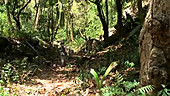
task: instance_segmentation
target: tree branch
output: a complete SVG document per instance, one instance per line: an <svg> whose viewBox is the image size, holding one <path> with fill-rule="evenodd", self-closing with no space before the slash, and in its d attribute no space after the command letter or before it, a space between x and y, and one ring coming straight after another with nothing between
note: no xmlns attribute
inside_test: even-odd
<svg viewBox="0 0 170 96"><path fill-rule="evenodd" d="M15 14L14 15L16 6L17 3L17 0L14 2L14 6L11 14L14 16Z"/></svg>
<svg viewBox="0 0 170 96"><path fill-rule="evenodd" d="M17 0L14 2L14 7L11 14L12 14L14 20L17 21L17 18L15 16L15 11L17 3Z"/></svg>
<svg viewBox="0 0 170 96"><path fill-rule="evenodd" d="M21 15L22 10L24 10L29 3L32 1L30 0L19 10L17 17L19 17L20 13Z"/></svg>
<svg viewBox="0 0 170 96"><path fill-rule="evenodd" d="M98 3L97 8L99 15L99 17L103 25L105 25L105 17L102 9L101 8L100 3L99 5Z"/></svg>

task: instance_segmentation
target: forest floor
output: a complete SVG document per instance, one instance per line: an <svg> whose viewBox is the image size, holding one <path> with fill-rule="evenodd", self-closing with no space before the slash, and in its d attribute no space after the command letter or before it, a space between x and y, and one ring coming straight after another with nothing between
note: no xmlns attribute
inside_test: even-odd
<svg viewBox="0 0 170 96"><path fill-rule="evenodd" d="M118 44L120 45L113 45L108 47L103 51L98 52L92 55L79 54L75 54L67 61L67 65L63 68L60 63L57 61L51 62L55 64L56 64L55 67L51 66L47 66L42 68L39 68L37 72L25 83L23 84L19 84L13 83L10 89L12 96L15 95L12 93L16 93L20 96L98 96L99 94L99 90L98 90L94 79L90 73L90 69L92 68L98 71L103 68L104 65L107 68L110 64L110 63L114 61L119 60L123 62L129 59L129 58L133 59L134 55L134 53L136 54L138 50L136 46L135 48L134 45L128 44L122 45ZM129 78L127 77L131 76L130 79L132 79L138 77L139 70L139 66L125 68L125 66L120 64L121 65L118 65L114 71L112 71L106 79L104 83L104 85L112 86L114 83L113 77L116 76L116 73L120 73L125 77ZM103 72L102 73L101 71L100 76L102 76Z"/></svg>
<svg viewBox="0 0 170 96"><path fill-rule="evenodd" d="M41 70L41 72L35 76L32 77L30 82L26 83L23 85L18 84L14 84L12 85L12 89L15 89L19 91L17 93L21 96L60 96L62 94L68 94L69 91L75 87L75 85L74 81L76 76L78 76L78 73L75 68L71 68L59 67L59 66L54 69L48 68L50 69L45 69Z"/></svg>

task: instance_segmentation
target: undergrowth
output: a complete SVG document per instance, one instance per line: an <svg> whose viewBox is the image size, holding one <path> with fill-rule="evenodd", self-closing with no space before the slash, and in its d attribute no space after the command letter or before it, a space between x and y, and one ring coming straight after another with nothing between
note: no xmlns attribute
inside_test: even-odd
<svg viewBox="0 0 170 96"><path fill-rule="evenodd" d="M9 90L0 85L0 96L9 96Z"/></svg>
<svg viewBox="0 0 170 96"><path fill-rule="evenodd" d="M0 73L1 71L1 78L0 78L2 82L1 83L1 84L6 86L8 84L11 82L22 83L29 78L29 75L33 75L36 70L37 70L38 66L28 62L27 59L29 58L25 57L24 59L20 60L15 60L8 62L4 62L3 66L2 67Z"/></svg>
<svg viewBox="0 0 170 96"><path fill-rule="evenodd" d="M139 84L140 83L135 80L133 82L131 81L125 81L122 75L118 73L117 72L117 76L113 78L117 81L114 83L114 86L106 86L101 89L102 90L101 94L102 92L102 96L137 96L135 95L140 96L146 96L147 93L153 91L154 89L155 88L151 85L146 86L136 89Z"/></svg>

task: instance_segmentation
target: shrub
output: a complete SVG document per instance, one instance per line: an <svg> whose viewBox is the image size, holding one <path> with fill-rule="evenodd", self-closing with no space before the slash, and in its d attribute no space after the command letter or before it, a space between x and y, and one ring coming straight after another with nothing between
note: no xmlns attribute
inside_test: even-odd
<svg viewBox="0 0 170 96"><path fill-rule="evenodd" d="M26 57L22 60L13 60L12 62L8 62L4 64L1 70L1 79L4 83L5 84L9 84L7 83L12 82L23 83L27 78L28 80L28 75L32 74L31 75L35 72L38 67L37 65L31 65L31 63L28 63L27 60L28 58Z"/></svg>

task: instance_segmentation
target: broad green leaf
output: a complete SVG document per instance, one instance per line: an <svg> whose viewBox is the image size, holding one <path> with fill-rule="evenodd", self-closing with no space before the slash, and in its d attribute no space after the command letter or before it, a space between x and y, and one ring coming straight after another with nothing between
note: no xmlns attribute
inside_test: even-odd
<svg viewBox="0 0 170 96"><path fill-rule="evenodd" d="M103 82L106 77L110 72L110 71L118 65L118 61L115 61L114 63L113 61L107 69L105 73L102 78L101 83L100 81L101 88L103 84Z"/></svg>
<svg viewBox="0 0 170 96"><path fill-rule="evenodd" d="M115 61L114 63L113 61L107 69L104 75L105 78L110 72L110 71L118 65L118 61Z"/></svg>
<svg viewBox="0 0 170 96"><path fill-rule="evenodd" d="M96 73L94 69L91 69L90 73L93 75L96 81L96 83L99 89L101 88L99 81L99 77L97 73Z"/></svg>

